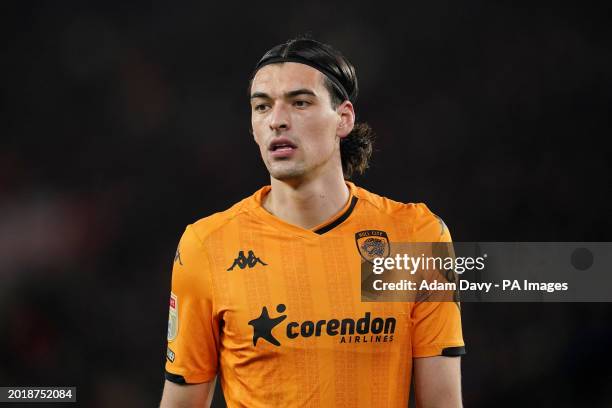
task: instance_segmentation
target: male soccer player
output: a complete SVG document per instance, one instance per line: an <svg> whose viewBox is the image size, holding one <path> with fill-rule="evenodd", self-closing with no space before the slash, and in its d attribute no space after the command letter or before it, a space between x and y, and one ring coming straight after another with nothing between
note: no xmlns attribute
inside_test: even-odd
<svg viewBox="0 0 612 408"><path fill-rule="evenodd" d="M360 268L366 249L383 253L389 242L426 242L451 241L447 228L424 204L403 204L368 192L347 181L353 172L364 170L372 150L371 130L365 124L356 124L353 102L359 92L354 67L337 50L311 39L296 39L270 49L257 64L250 83L251 122L252 132L270 176L271 183L229 209L200 220L187 227L179 243L173 268L165 384L162 407L209 405L215 378L219 377L228 407L296 407L301 406L358 407L407 407L412 371L417 403L422 407L461 407L460 376L460 355L464 353L459 308L455 302L362 302Z"/></svg>

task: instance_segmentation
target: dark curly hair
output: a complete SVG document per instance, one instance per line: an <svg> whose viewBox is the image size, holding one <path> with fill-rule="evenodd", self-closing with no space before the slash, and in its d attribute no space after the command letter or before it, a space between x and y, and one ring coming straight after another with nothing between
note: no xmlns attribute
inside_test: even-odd
<svg viewBox="0 0 612 408"><path fill-rule="evenodd" d="M265 61L274 58L297 58L309 61L329 72L324 76L324 84L330 94L332 106L335 110L346 99L345 94L353 104L358 97L358 82L354 66L338 51L329 45L317 41L308 37L299 37L276 46L267 51L257 64L255 69L251 76L251 82L257 71ZM375 135L368 123L355 123L353 129L347 137L341 139L340 146L342 167L345 180L356 174L363 174L369 163L373 150ZM333 76L344 88L344 92L334 81L330 80L329 75Z"/></svg>

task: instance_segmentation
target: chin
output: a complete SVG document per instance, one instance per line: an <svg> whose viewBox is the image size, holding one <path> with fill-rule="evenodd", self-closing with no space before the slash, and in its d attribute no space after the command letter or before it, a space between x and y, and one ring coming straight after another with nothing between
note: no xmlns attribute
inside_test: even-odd
<svg viewBox="0 0 612 408"><path fill-rule="evenodd" d="M305 169L293 165L289 166L282 166L269 166L268 170L271 176L276 179L282 181L289 181L302 178L306 173Z"/></svg>

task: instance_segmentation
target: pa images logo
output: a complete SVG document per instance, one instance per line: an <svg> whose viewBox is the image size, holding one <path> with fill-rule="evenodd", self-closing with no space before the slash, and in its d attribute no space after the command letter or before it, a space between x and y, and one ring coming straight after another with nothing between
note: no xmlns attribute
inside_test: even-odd
<svg viewBox="0 0 612 408"><path fill-rule="evenodd" d="M356 233L355 238L356 244L361 257L368 262L373 263L373 259L381 257L385 258L389 256L390 252L390 246L388 237L386 231L376 230L365 230Z"/></svg>

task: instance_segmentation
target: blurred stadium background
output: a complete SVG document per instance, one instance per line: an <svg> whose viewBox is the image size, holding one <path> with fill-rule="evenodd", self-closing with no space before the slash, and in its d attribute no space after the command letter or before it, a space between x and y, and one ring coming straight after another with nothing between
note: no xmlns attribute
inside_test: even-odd
<svg viewBox="0 0 612 408"><path fill-rule="evenodd" d="M379 135L371 169L355 182L376 192L401 201L424 202L447 222L455 241L610 241L610 152L609 147L612 58L610 12L580 3L519 6L514 2L463 2L441 1L398 4L259 3L65 2L4 3L0 168L0 385L76 385L82 407L144 407L158 404L162 388L170 272L176 244L186 224L227 207L269 182L249 132L249 108L246 93L249 72L263 53L272 46L306 32L339 48L356 65L361 87L357 119L369 122ZM464 401L466 407L573 406L612 406L609 372L612 304L463 304L463 320L468 353L463 362Z"/></svg>

